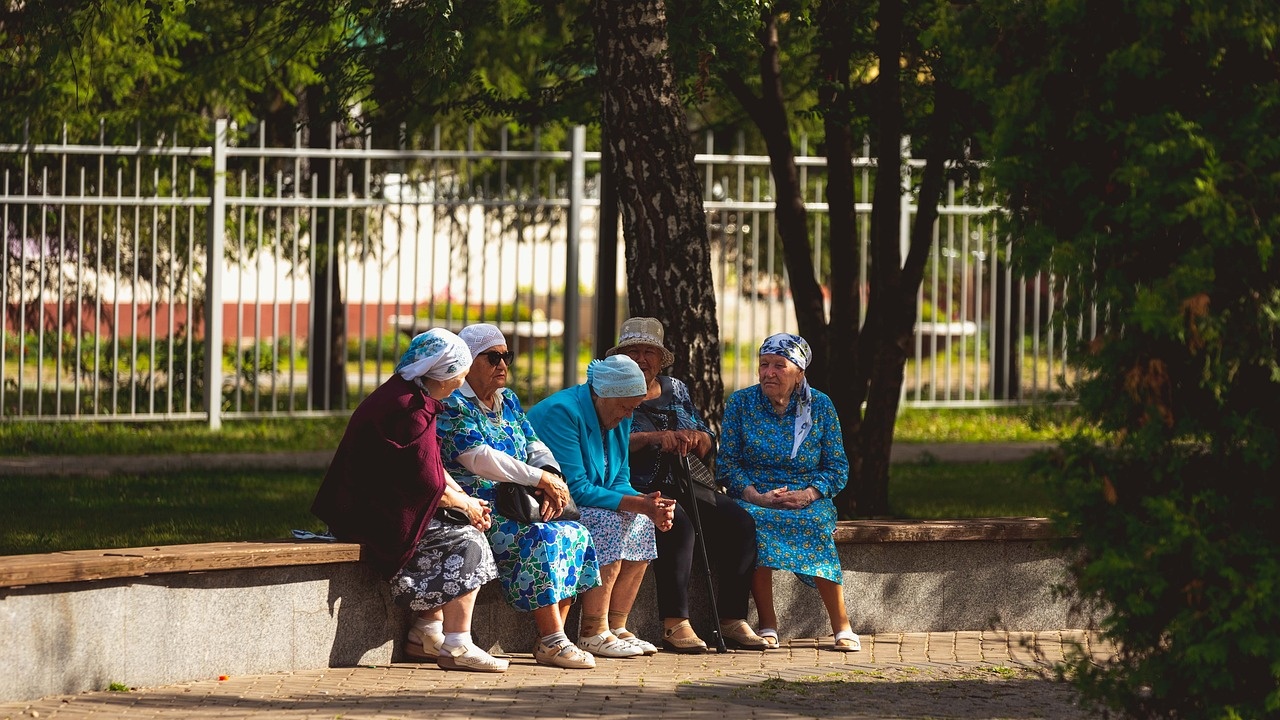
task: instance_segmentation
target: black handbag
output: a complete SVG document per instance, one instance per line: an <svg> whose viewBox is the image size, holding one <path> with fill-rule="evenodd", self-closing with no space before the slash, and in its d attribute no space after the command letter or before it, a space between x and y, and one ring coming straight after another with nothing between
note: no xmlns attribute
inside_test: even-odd
<svg viewBox="0 0 1280 720"><path fill-rule="evenodd" d="M505 518L522 523L542 522L540 505L541 501L536 488L509 482L497 483L497 513ZM582 515L570 496L560 515L552 520L577 521ZM551 466L541 468L563 478L563 475Z"/></svg>
<svg viewBox="0 0 1280 720"><path fill-rule="evenodd" d="M461 508L438 506L433 517L441 522L445 524L461 526L471 525L471 519Z"/></svg>
<svg viewBox="0 0 1280 720"><path fill-rule="evenodd" d="M715 504L715 494L722 491L711 469L696 455L690 454L677 464L683 471L687 472L690 490L696 499L711 504Z"/></svg>

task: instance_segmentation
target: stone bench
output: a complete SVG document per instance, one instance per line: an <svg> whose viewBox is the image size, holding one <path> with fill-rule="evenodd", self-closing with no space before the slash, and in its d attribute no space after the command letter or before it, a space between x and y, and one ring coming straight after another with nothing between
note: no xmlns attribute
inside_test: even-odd
<svg viewBox="0 0 1280 720"><path fill-rule="evenodd" d="M384 584L360 558L360 546L341 543L272 541L216 543L0 557L0 648L9 670L0 675L0 702L104 688L113 682L154 685L227 675L384 663L400 660L408 613L393 603ZM1048 521L1037 517L955 521L856 521L839 523L835 533L844 570L847 603L857 632L870 633L1001 629L1033 631L1096 627L1092 618L1081 616L1050 590L1065 577L1066 555ZM506 607L495 582L482 588L472 627L478 644L528 652L535 638L531 618ZM775 577L775 593L784 637L820 637L831 633L818 593L784 572ZM651 640L661 635L651 574L644 582L629 626ZM710 624L704 577L696 563L692 592L694 626L705 636Z"/></svg>

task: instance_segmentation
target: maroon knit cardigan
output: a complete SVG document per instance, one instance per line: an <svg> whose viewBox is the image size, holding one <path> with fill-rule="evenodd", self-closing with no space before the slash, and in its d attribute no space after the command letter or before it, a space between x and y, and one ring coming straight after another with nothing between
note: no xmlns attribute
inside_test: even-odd
<svg viewBox="0 0 1280 720"><path fill-rule="evenodd" d="M411 557L445 489L445 476L436 435L436 419L444 406L413 383L395 374L366 398L353 413L311 509L339 540L362 544L362 554L384 578L392 578Z"/></svg>

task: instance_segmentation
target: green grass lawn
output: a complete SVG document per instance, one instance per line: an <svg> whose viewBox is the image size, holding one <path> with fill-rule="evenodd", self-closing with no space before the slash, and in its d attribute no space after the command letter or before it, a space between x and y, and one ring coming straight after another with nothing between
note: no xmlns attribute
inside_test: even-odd
<svg viewBox="0 0 1280 720"><path fill-rule="evenodd" d="M20 422L0 423L0 457L39 454L145 454L219 452L258 452L333 449L337 444L346 425L346 418L284 418L267 420L227 421L221 430L212 432L198 422L166 423ZM940 410L905 410L895 426L896 443L942 442L1005 442L1050 441L1077 427L1073 408L1066 406Z"/></svg>
<svg viewBox="0 0 1280 720"><path fill-rule="evenodd" d="M317 472L192 471L181 473L103 478L4 478L5 503L0 504L0 554L18 554L77 549L283 538L293 529L323 530L308 509L323 473ZM230 421L216 434L198 423L136 424L114 423L0 423L0 455L65 454L134 454L324 450L335 448L345 427L345 418ZM932 461L892 466L889 498L892 514L899 518L938 519L1002 516L1046 516L1054 510L1051 493L1020 464L955 464ZM896 443L1051 441L1077 427L1071 408L1003 408L976 410L907 410L897 424Z"/></svg>
<svg viewBox="0 0 1280 720"><path fill-rule="evenodd" d="M182 473L104 478L21 477L4 479L6 501L0 508L0 555L36 553L80 549L286 538L292 529L320 530L324 527L308 510L321 479L321 472L195 471ZM1045 515L1052 511L1052 500L1043 485L1023 470L1021 464L953 464L932 462L894 465L890 485L890 503L895 516L915 519Z"/></svg>

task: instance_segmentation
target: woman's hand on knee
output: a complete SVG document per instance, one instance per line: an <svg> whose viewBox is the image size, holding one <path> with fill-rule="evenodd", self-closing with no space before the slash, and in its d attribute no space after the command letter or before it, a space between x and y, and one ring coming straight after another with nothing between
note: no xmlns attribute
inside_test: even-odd
<svg viewBox="0 0 1280 720"><path fill-rule="evenodd" d="M540 481L537 487L541 494L541 515L544 522L559 517L568 502L570 495L567 485L563 479L547 471L543 471Z"/></svg>

